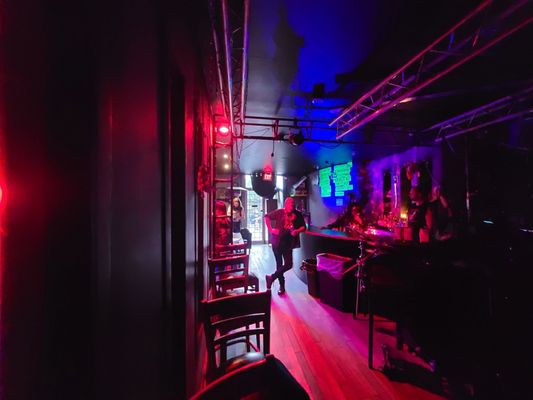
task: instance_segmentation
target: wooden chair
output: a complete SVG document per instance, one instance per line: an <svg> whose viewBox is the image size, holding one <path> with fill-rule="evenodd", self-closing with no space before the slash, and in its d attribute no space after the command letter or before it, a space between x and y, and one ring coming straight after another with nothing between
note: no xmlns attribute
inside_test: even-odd
<svg viewBox="0 0 533 400"><path fill-rule="evenodd" d="M270 345L271 293L268 289L266 292L244 294L211 300L202 300L202 312L207 351L207 381L210 382L226 373L256 361L263 359L265 354L270 353ZM228 349L231 357L228 359Z"/></svg>
<svg viewBox="0 0 533 400"><path fill-rule="evenodd" d="M212 382L199 392L192 397L192 400L210 400L256 398L267 400L289 399L294 400L308 400L309 396L305 390L290 373L283 363L272 355L267 355L264 359L245 366L229 373Z"/></svg>
<svg viewBox="0 0 533 400"><path fill-rule="evenodd" d="M233 290L242 288L245 294L251 285L255 287L255 291L258 291L259 282L256 276L249 273L249 254L242 254L223 257L208 259L210 282L210 288L213 292L212 298L225 296L229 290Z"/></svg>
<svg viewBox="0 0 533 400"><path fill-rule="evenodd" d="M218 250L217 256L230 256L242 254L249 254L250 247L248 243L245 242L243 243L227 245L223 246L219 245L216 246L216 250ZM259 279L254 273L249 271L248 274L248 279L247 290L258 292L259 290Z"/></svg>

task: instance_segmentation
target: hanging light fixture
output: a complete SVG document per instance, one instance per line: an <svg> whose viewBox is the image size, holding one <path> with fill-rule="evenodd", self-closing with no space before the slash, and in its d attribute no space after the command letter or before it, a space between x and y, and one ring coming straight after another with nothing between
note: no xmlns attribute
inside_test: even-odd
<svg viewBox="0 0 533 400"><path fill-rule="evenodd" d="M304 141L304 137L301 131L301 130L294 131L290 130L289 131L288 140L291 145L296 146L300 146Z"/></svg>

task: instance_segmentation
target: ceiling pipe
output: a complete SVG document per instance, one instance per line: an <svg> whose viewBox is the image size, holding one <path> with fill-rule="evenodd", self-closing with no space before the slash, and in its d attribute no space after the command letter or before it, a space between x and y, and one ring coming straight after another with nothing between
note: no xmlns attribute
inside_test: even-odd
<svg viewBox="0 0 533 400"><path fill-rule="evenodd" d="M374 146L385 147L408 148L413 147L413 144L404 144L406 145L398 144L369 143L360 141L341 141L333 139L307 139L306 137L305 142L316 143L324 143L340 145L355 145ZM264 136L244 135L239 138L245 140L272 141L276 141L289 142L288 138L278 136L276 137ZM417 145L415 147L429 147L431 146Z"/></svg>
<svg viewBox="0 0 533 400"><path fill-rule="evenodd" d="M220 48L218 40L217 33L215 27L215 23L214 6L213 1L210 1L210 13L213 38L213 43L215 51L215 55L217 67L218 82L219 86L221 103L223 108L224 116L227 120L228 117L225 98L226 94L224 89L222 67L222 63L220 53Z"/></svg>
<svg viewBox="0 0 533 400"><path fill-rule="evenodd" d="M229 115L229 119L231 126L233 132L235 132L234 120L233 107L232 78L231 55L230 33L229 24L228 7L227 0L222 0L222 7L223 27L225 50L225 55L227 83L227 87L228 103L227 103Z"/></svg>
<svg viewBox="0 0 533 400"><path fill-rule="evenodd" d="M242 125L247 126L253 126L272 127L276 125L279 128L295 128L294 125L280 124L275 122L274 124L261 123L257 122L258 123L251 122L247 122ZM302 129L326 130L332 130L336 131L337 129L334 127L321 127L306 125L298 125L297 128ZM278 121L280 120L276 120L274 121Z"/></svg>
<svg viewBox="0 0 533 400"><path fill-rule="evenodd" d="M253 119L274 121L273 123L249 122L241 124L244 126L248 126L269 127L273 128L276 123L279 128L295 128L294 125L284 124L280 125L278 121L294 121L293 119L283 118L271 118L261 117L257 118L247 117L249 119ZM320 121L304 120L298 120L298 124L296 127L298 129L307 129L321 131L337 131L337 127L330 127L325 123ZM402 127L394 126L380 126L376 125L374 130L381 132L387 131L388 132L396 132L410 134L415 132L415 130ZM313 125L314 122L324 123L326 125L322 126ZM305 123L307 125L301 125L301 123Z"/></svg>
<svg viewBox="0 0 533 400"><path fill-rule="evenodd" d="M294 121L295 119L296 118L291 118L273 117L253 116L246 116L247 119L262 120L268 120L275 121L273 120L284 121ZM296 119L297 122L318 123L329 124L329 120L310 120Z"/></svg>
<svg viewBox="0 0 533 400"><path fill-rule="evenodd" d="M296 121L296 128L301 129L324 130L333 130L337 131L337 128L328 126L330 120L315 120L291 118L275 117L250 116L246 116L247 120L252 120L281 121L293 122L293 125L279 125L279 127L286 128L295 128L294 122ZM414 129L397 126L393 126L373 125L377 131L386 131L406 133L413 133ZM271 124L250 122L242 124L246 126L261 126L268 127L273 125ZM326 126L315 125L313 124L322 124Z"/></svg>
<svg viewBox="0 0 533 400"><path fill-rule="evenodd" d="M248 59L249 37L249 18L250 0L244 0L244 15L243 38L242 70L241 93L241 102L240 117L242 122L246 121L245 120L245 114L246 104L247 90L248 68Z"/></svg>

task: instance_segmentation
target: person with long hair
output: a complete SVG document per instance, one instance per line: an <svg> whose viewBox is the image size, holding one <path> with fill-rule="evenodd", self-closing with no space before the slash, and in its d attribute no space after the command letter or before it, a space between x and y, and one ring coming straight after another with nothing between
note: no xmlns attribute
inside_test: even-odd
<svg viewBox="0 0 533 400"><path fill-rule="evenodd" d="M233 225L233 233L240 233L241 229L241 223L245 216L244 208L241 201L240 197L234 197L232 201L232 206L229 211L230 211Z"/></svg>

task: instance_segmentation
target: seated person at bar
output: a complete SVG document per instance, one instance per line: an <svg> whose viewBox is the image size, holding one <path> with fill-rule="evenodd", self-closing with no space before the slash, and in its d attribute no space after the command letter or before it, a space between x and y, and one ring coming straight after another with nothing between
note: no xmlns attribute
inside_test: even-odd
<svg viewBox="0 0 533 400"><path fill-rule="evenodd" d="M224 246L232 243L231 221L226 212L226 206L223 200L217 200L215 206L215 246Z"/></svg>
<svg viewBox="0 0 533 400"><path fill-rule="evenodd" d="M420 243L429 242L430 236L433 226L433 214L429 203L418 187L413 187L410 191L411 204L408 213L408 226L411 230L412 234L412 240Z"/></svg>
<svg viewBox="0 0 533 400"><path fill-rule="evenodd" d="M346 232L350 234L362 233L365 229L365 225L362 213L362 208L360 204L356 202L349 204L346 211L334 222L326 226L326 228L331 229L338 229L342 231Z"/></svg>

